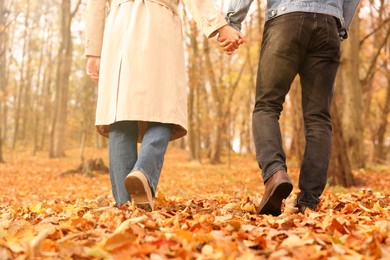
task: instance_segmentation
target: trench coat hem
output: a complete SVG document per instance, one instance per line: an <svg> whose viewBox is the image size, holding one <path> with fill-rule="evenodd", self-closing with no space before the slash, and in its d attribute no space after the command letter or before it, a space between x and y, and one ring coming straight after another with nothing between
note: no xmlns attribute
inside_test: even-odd
<svg viewBox="0 0 390 260"><path fill-rule="evenodd" d="M172 135L171 133L170 141L172 141L180 138L186 135L187 134L187 130L183 127L181 125L170 123L166 123L172 125ZM144 121L132 120L128 120L131 121L138 121L138 125L139 133L138 142L141 143L144 135L148 127L148 122ZM108 125L97 125L95 126L98 133L103 136L107 138L109 138L110 124ZM124 120L119 120L122 121L126 121ZM120 121L115 121L118 122Z"/></svg>

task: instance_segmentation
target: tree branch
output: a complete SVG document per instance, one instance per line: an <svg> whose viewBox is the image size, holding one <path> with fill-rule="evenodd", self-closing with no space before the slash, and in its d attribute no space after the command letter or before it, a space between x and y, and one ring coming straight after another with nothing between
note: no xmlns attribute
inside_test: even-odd
<svg viewBox="0 0 390 260"><path fill-rule="evenodd" d="M390 34L390 26L387 31L386 35L383 41L379 46L377 52L376 52L369 68L367 72L365 77L361 80L361 84L364 85L371 80L375 72L375 67L380 54L383 48L387 42L389 38Z"/></svg>
<svg viewBox="0 0 390 260"><path fill-rule="evenodd" d="M74 10L71 14L71 21L76 14L77 13L82 1L83 0L79 0Z"/></svg>
<svg viewBox="0 0 390 260"><path fill-rule="evenodd" d="M381 29L382 29L383 26L390 22L390 18L388 18L385 20L377 27L372 31L365 36L361 39L359 45L362 46L366 40L377 32Z"/></svg>

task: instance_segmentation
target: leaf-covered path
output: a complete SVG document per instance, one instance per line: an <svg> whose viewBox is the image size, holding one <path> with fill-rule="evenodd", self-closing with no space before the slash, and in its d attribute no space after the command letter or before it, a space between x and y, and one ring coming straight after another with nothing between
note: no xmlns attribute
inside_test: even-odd
<svg viewBox="0 0 390 260"><path fill-rule="evenodd" d="M310 212L304 215L295 213L293 206L297 191L298 170L293 168L288 171L294 183L294 190L286 202L284 213L278 217L256 215L256 209L264 190L254 157L232 157L230 169L226 157L224 165L199 164L188 161L188 155L182 151L171 149L168 153L158 189L158 197L155 203L155 211L148 213L133 207L130 203L119 208L114 207L108 175L98 175L92 178L81 174L59 176L63 172L75 168L79 165L78 151L68 151L68 158L48 160L44 155L35 157L20 153L7 154L7 164L0 164L0 185L1 189L0 206L0 259L390 259L390 173L388 169L373 171L360 170L353 174L365 185L350 189L327 187L318 212ZM106 157L106 151L87 150L87 158Z"/></svg>

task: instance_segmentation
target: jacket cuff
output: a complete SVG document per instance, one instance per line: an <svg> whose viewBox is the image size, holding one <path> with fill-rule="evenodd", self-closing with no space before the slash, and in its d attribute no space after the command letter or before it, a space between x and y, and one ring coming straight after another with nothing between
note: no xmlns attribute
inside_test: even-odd
<svg viewBox="0 0 390 260"><path fill-rule="evenodd" d="M88 48L86 45L85 49L84 54L86 57L100 57L101 55L101 49L95 48Z"/></svg>
<svg viewBox="0 0 390 260"><path fill-rule="evenodd" d="M89 56L100 57L101 55L101 50L97 50L96 48L91 48L91 49L87 47L86 46L84 54L85 56Z"/></svg>
<svg viewBox="0 0 390 260"><path fill-rule="evenodd" d="M88 56L101 56L103 38L103 34L104 28L101 28L101 30L96 30L96 31L92 33L90 29L86 32L85 39L85 55Z"/></svg>
<svg viewBox="0 0 390 260"><path fill-rule="evenodd" d="M230 25L230 26L240 32L242 28L241 25L241 23L235 23L231 22Z"/></svg>
<svg viewBox="0 0 390 260"><path fill-rule="evenodd" d="M203 31L207 38L211 38L215 36L218 32L218 29L222 28L222 27L227 25L227 22L224 20L222 20L217 23L212 25L208 25L204 26Z"/></svg>
<svg viewBox="0 0 390 260"><path fill-rule="evenodd" d="M228 25L229 25L236 30L240 32L242 28L242 24L238 22L235 22L231 21L230 17L228 16L230 15L226 15L225 18L226 21Z"/></svg>

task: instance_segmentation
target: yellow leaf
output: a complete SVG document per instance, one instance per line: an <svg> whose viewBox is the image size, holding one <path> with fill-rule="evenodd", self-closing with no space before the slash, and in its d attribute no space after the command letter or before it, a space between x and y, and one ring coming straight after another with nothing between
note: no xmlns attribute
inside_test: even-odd
<svg viewBox="0 0 390 260"><path fill-rule="evenodd" d="M255 207L254 204L247 202L249 203L246 203L243 207L242 205L242 210L245 212L251 213L255 213L257 212Z"/></svg>
<svg viewBox="0 0 390 260"><path fill-rule="evenodd" d="M46 228L40 231L38 235L33 238L30 243L30 248L33 253L34 251L34 254L39 254L40 247L42 243L49 235L53 234L56 230L55 226L54 226L51 225Z"/></svg>
<svg viewBox="0 0 390 260"><path fill-rule="evenodd" d="M110 255L108 252L97 246L90 248L85 249L86 254L92 257L94 257L98 259L109 259Z"/></svg>
<svg viewBox="0 0 390 260"><path fill-rule="evenodd" d="M129 229L131 225L136 223L145 222L148 218L147 216L143 215L143 216L132 218L125 221L121 223L117 229L116 229L114 233L120 233Z"/></svg>
<svg viewBox="0 0 390 260"><path fill-rule="evenodd" d="M125 232L121 233L117 233L112 235L108 238L106 240L103 245L105 249L112 251L120 247L125 244L129 243L129 241L134 241L137 237L136 235L130 232Z"/></svg>
<svg viewBox="0 0 390 260"><path fill-rule="evenodd" d="M7 247L12 251L15 253L19 253L27 251L26 250L25 246L20 243L20 241L11 241L7 243Z"/></svg>
<svg viewBox="0 0 390 260"><path fill-rule="evenodd" d="M38 204L29 206L29 208L30 212L34 213L39 214L43 212L42 205L41 203Z"/></svg>
<svg viewBox="0 0 390 260"><path fill-rule="evenodd" d="M232 220L228 222L230 226L232 226L234 230L235 231L236 231L240 230L241 226L241 222L237 220Z"/></svg>
<svg viewBox="0 0 390 260"><path fill-rule="evenodd" d="M175 234L181 238L181 239L185 239L188 242L195 242L196 240L193 235L193 232L188 231L179 229L175 231Z"/></svg>
<svg viewBox="0 0 390 260"><path fill-rule="evenodd" d="M299 236L295 235L291 235L281 243L281 246L287 248L292 248L301 246L305 245L305 243Z"/></svg>

